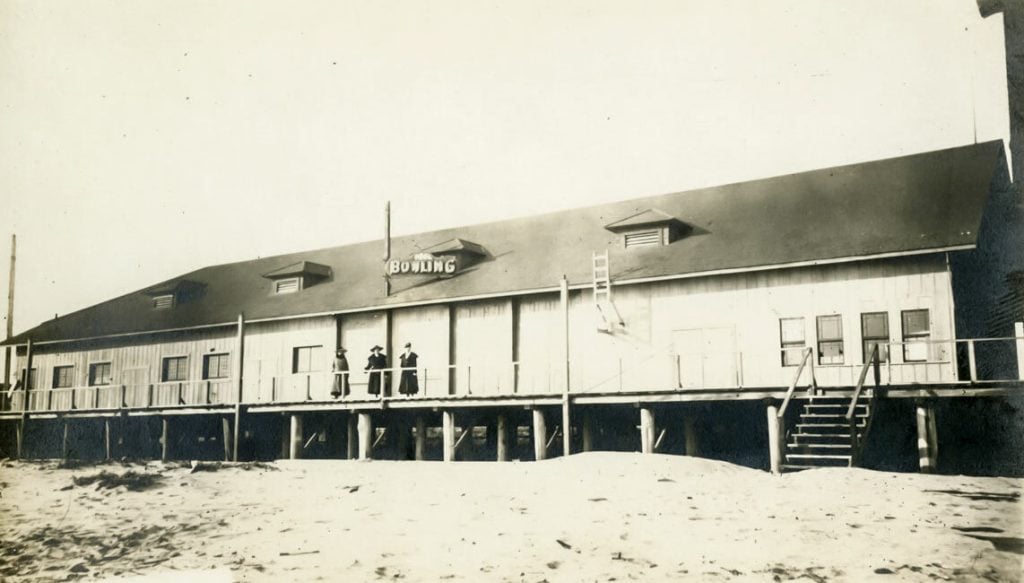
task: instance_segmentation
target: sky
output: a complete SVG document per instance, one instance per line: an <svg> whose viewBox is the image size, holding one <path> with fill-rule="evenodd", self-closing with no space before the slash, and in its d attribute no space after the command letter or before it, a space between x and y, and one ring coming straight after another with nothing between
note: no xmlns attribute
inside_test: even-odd
<svg viewBox="0 0 1024 583"><path fill-rule="evenodd" d="M1009 129L1002 14L981 18L974 0L866 0L854 3L813 0L682 0L632 3L603 1L270 1L0 1L0 257L8 257L11 233L18 234L15 331L204 266L382 237L384 200L391 200L393 233L400 235L926 151L1008 137ZM7 264L2 261L0 291L8 287Z"/></svg>

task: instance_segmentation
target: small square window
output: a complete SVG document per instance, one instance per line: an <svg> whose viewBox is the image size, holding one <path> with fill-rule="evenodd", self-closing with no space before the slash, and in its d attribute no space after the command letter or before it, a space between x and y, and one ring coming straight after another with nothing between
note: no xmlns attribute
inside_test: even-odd
<svg viewBox="0 0 1024 583"><path fill-rule="evenodd" d="M168 357L163 359L161 375L161 382L169 382L184 381L188 379L188 359L184 356L178 357Z"/></svg>
<svg viewBox="0 0 1024 583"><path fill-rule="evenodd" d="M230 358L228 354L224 353L222 354L209 354L204 356L203 371L203 379L221 379L228 378L230 374Z"/></svg>
<svg viewBox="0 0 1024 583"><path fill-rule="evenodd" d="M56 389L61 388L69 388L73 386L74 380L74 366L55 366L53 370L52 388Z"/></svg>
<svg viewBox="0 0 1024 583"><path fill-rule="evenodd" d="M803 361L803 350L805 346L805 335L804 318L786 318L780 319L780 338L782 353L782 362L783 366L797 366Z"/></svg>
<svg viewBox="0 0 1024 583"><path fill-rule="evenodd" d="M819 364L844 364L844 349L842 329L842 317L839 315L817 316L818 350Z"/></svg>
<svg viewBox="0 0 1024 583"><path fill-rule="evenodd" d="M104 363L94 363L89 365L89 386L95 386L108 385L112 383L111 372L111 363L106 362Z"/></svg>
<svg viewBox="0 0 1024 583"><path fill-rule="evenodd" d="M319 371L322 364L320 356L322 350L322 346L315 346L297 347L293 349L293 373L306 373Z"/></svg>

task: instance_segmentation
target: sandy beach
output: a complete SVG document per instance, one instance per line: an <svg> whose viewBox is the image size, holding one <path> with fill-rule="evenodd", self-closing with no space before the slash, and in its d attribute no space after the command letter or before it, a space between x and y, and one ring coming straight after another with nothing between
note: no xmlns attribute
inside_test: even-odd
<svg viewBox="0 0 1024 583"><path fill-rule="evenodd" d="M0 468L0 576L9 581L63 580L436 581L828 581L1020 581L1024 548L1020 479L898 474L856 469L826 469L776 475L706 459L622 453L589 453L537 463L477 463L294 461L265 464L113 463L62 468L55 462L4 462Z"/></svg>

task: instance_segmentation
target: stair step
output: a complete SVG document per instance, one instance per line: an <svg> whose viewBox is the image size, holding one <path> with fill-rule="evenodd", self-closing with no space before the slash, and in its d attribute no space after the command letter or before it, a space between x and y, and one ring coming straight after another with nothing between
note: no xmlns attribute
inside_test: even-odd
<svg viewBox="0 0 1024 583"><path fill-rule="evenodd" d="M795 461L800 465L804 465L816 467L829 466L833 467L840 466L844 466L848 467L852 465L852 456L847 455L809 454L786 454L785 459L787 464L792 466Z"/></svg>
<svg viewBox="0 0 1024 583"><path fill-rule="evenodd" d="M830 428L838 428L849 429L849 424L847 423L797 423L796 427ZM859 422L854 425L859 428L864 428L866 424L860 423Z"/></svg>
<svg viewBox="0 0 1024 583"><path fill-rule="evenodd" d="M824 413L801 413L800 417L803 418L815 419L820 418L843 418L845 421L845 413L836 413L832 414ZM859 419L864 419L868 418L869 414L857 414L855 413L853 417Z"/></svg>
<svg viewBox="0 0 1024 583"><path fill-rule="evenodd" d="M789 437L799 441L822 441L827 440L831 441L840 440L848 440L850 436L848 432L841 433L793 433L789 435ZM862 434L858 432L858 437L862 437Z"/></svg>
<svg viewBox="0 0 1024 583"><path fill-rule="evenodd" d="M852 449L851 444L847 443L843 444L827 443L786 443L787 448L796 448L819 449Z"/></svg>

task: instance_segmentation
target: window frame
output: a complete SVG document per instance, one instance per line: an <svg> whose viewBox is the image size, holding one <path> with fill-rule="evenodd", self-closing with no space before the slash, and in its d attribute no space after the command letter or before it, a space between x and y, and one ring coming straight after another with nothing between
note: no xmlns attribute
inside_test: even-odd
<svg viewBox="0 0 1024 583"><path fill-rule="evenodd" d="M818 365L825 366L841 366L845 364L845 341L843 327L843 318L841 314L816 315L816 345ZM838 337L833 337L825 338L822 329L822 325L823 321L835 321L838 325ZM836 360L825 362L824 345L839 345L838 355L829 357Z"/></svg>
<svg viewBox="0 0 1024 583"><path fill-rule="evenodd" d="M33 367L29 370L22 366L21 371L21 380L23 387L27 390L37 390L36 382L38 381L38 367ZM27 369L29 373L25 373Z"/></svg>
<svg viewBox="0 0 1024 583"><path fill-rule="evenodd" d="M113 376L112 361L98 361L89 363L88 368L88 373L87 382L89 387L100 386L109 386L113 384ZM97 377L95 373L97 368L102 366L107 367L106 382L100 383L95 381Z"/></svg>
<svg viewBox="0 0 1024 583"><path fill-rule="evenodd" d="M51 385L51 389L60 389L73 388L75 381L75 366L73 365L54 365L53 367ZM69 384L65 385L59 384L62 371L70 371L67 380Z"/></svg>
<svg viewBox="0 0 1024 583"><path fill-rule="evenodd" d="M783 367L799 366L803 358L803 353L807 346L806 323L806 318L802 316L794 317L779 318L779 335L781 363ZM792 340L787 341L785 334L786 330L784 323L787 321L800 321L801 340L799 342ZM793 359L792 354L796 354L795 362L788 362L788 359ZM799 353L794 349L800 348Z"/></svg>
<svg viewBox="0 0 1024 583"><path fill-rule="evenodd" d="M217 352L217 353L203 354L203 359L202 380L218 380L231 378L231 363L230 352ZM211 369L210 362L213 358L226 360L227 364L225 366L226 370L224 376L211 376L210 373Z"/></svg>
<svg viewBox="0 0 1024 583"><path fill-rule="evenodd" d="M871 353L870 345L873 343L878 345L879 349L879 363L882 364L888 363L890 359L890 352L891 332L889 320L889 313L885 311L878 311L874 312L864 312L860 314L861 328L862 364L867 363ZM865 318L871 316L881 316L885 329L885 336L868 335Z"/></svg>
<svg viewBox="0 0 1024 583"><path fill-rule="evenodd" d="M317 369L313 368L314 364L314 356L320 356L319 354L312 351L317 350L322 350L324 346L322 343L321 345L306 345L293 347L292 352L292 374L307 374L321 371ZM309 366L308 370L300 370L300 363L299 356L303 350L309 350L309 356L306 362Z"/></svg>
<svg viewBox="0 0 1024 583"><path fill-rule="evenodd" d="M930 350L931 328L932 328L929 308L917 309L901 310L901 333L903 353L903 361L906 363L930 362ZM916 313L923 313L924 313L927 326L927 330L923 332L908 333L907 328L907 316ZM924 354L923 358L911 358L909 355L913 347L924 345Z"/></svg>
<svg viewBox="0 0 1024 583"><path fill-rule="evenodd" d="M169 355L161 358L161 364L160 375L161 383L178 382L187 382L189 379L189 359L188 355ZM184 365L183 378L170 378L168 364L171 360L176 361L183 361ZM179 363L175 369L177 373L182 373L182 368Z"/></svg>
<svg viewBox="0 0 1024 583"><path fill-rule="evenodd" d="M275 295L281 295L299 292L303 287L302 276L296 276L292 277L281 278L273 280L273 291ZM290 289L282 290L281 288L282 284L294 282L295 285L294 289Z"/></svg>
<svg viewBox="0 0 1024 583"><path fill-rule="evenodd" d="M665 240L665 228L660 226L649 229L637 229L629 231L623 233L623 249L664 246ZM639 242L630 243L632 238L634 241L637 236L642 237ZM653 234L655 238L651 240L648 238Z"/></svg>

